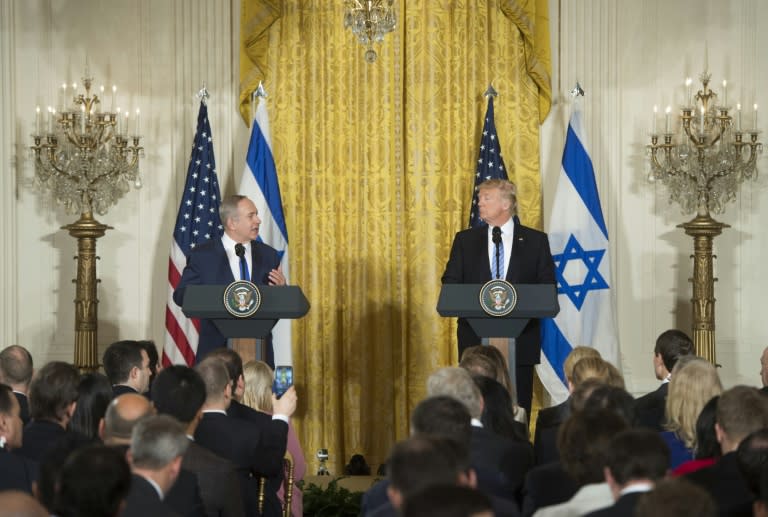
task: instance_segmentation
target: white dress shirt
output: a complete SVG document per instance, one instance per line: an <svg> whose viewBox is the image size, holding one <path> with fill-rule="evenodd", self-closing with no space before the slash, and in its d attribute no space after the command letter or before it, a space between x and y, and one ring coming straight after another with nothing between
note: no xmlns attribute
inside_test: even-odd
<svg viewBox="0 0 768 517"><path fill-rule="evenodd" d="M225 233L224 233L221 238L233 276L237 280L242 280L240 270L240 259L235 252L235 245L238 244ZM242 244L245 248L245 257L249 273L249 278L252 278L252 264L251 241Z"/></svg>

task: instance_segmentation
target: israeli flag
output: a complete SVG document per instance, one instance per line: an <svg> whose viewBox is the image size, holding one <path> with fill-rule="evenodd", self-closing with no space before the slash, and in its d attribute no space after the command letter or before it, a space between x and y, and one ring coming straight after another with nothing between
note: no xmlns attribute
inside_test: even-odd
<svg viewBox="0 0 768 517"><path fill-rule="evenodd" d="M246 159L246 163L239 190L239 194L248 196L257 207L259 216L262 221L259 232L259 240L275 248L281 256L282 271L289 284L288 236L275 164L271 147L271 140L268 114L265 98L260 95L252 127L252 131ZM292 365L291 328L291 320L279 320L272 332L275 365Z"/></svg>
<svg viewBox="0 0 768 517"><path fill-rule="evenodd" d="M569 395L563 368L564 359L576 345L595 347L604 359L618 366L618 351L612 299L608 233L601 209L592 163L587 150L579 103L576 102L568 127L560 175L554 198L548 234L555 265L560 312L555 319L542 319L542 353L541 362L536 372L555 403L563 402Z"/></svg>

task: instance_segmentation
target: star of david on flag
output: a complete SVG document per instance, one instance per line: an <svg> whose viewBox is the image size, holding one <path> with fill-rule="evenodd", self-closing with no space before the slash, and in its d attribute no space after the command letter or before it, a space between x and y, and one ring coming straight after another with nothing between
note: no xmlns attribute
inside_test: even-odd
<svg viewBox="0 0 768 517"><path fill-rule="evenodd" d="M618 345L616 336L611 286L608 231L602 214L592 162L586 147L579 101L576 101L567 131L560 175L555 193L548 235L555 265L560 313L553 319L542 319L542 357L537 369L539 377L555 402L560 403L568 397L567 383L563 371L563 362L572 349L577 346L590 346L596 348L604 359L618 366Z"/></svg>

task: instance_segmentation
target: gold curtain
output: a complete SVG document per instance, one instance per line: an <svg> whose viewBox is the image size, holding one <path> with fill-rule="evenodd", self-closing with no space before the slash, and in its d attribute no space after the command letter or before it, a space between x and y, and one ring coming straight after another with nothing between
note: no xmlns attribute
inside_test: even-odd
<svg viewBox="0 0 768 517"><path fill-rule="evenodd" d="M425 393L425 380L434 369L457 362L455 322L440 318L435 311L441 277L454 234L466 226L486 100L482 95L491 81L500 94L495 103L496 124L509 176L518 184L522 222L540 228L539 123L549 111L549 51L545 0L515 1L398 0L398 27L376 48L380 58L372 65L363 60L364 49L342 25L343 2L323 0L242 0L241 112L248 120L250 91L262 80L268 92L272 143L286 214L291 252L291 282L301 286L313 306L307 316L294 324L293 358L302 409L297 427L309 460L321 446L330 449L332 472L337 473L353 453L363 453L374 468L384 460L392 443L408 434L408 414Z"/></svg>

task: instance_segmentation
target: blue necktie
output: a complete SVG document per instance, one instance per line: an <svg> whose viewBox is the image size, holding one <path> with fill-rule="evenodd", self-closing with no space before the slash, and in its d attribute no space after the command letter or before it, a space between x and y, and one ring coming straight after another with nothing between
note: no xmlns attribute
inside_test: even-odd
<svg viewBox="0 0 768 517"><path fill-rule="evenodd" d="M493 255L492 266L492 277L496 279L500 279L505 277L505 271L503 271L504 257L504 249L503 240L500 240L495 250Z"/></svg>
<svg viewBox="0 0 768 517"><path fill-rule="evenodd" d="M235 247L235 253L239 256L240 262L240 270L241 280L246 281L250 281L249 268L245 256L245 247L241 243L237 243Z"/></svg>

